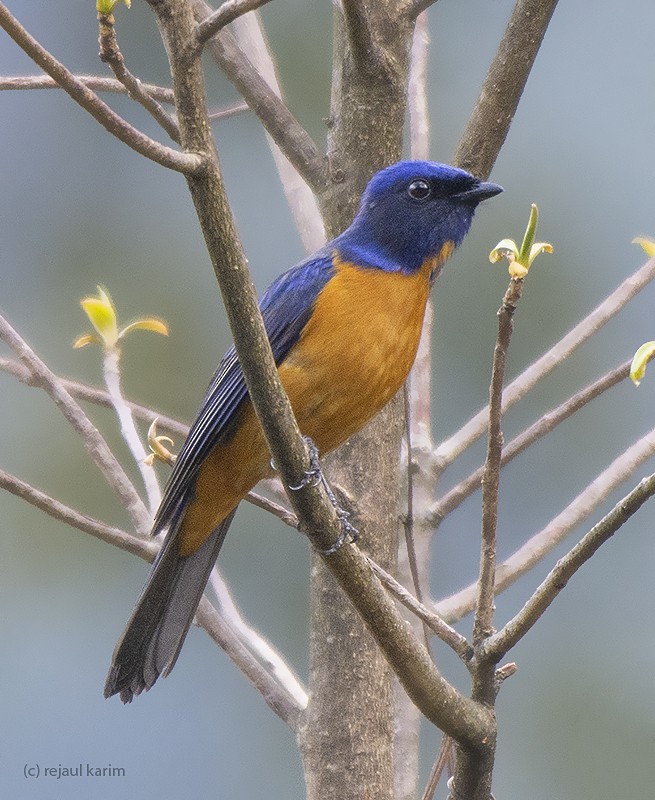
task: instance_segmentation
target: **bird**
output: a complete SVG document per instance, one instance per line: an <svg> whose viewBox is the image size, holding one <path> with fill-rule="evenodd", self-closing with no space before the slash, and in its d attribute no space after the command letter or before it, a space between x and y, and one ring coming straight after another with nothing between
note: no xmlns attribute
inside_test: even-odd
<svg viewBox="0 0 655 800"><path fill-rule="evenodd" d="M279 374L300 429L322 456L332 451L356 433L388 403L405 382L415 358L430 289L441 268L468 232L478 203L499 194L503 188L453 166L429 161L405 160L382 169L372 177L363 194L355 218L346 230L275 280L261 298L260 308ZM162 547L125 629L115 647L105 687L105 698L117 694L125 704L170 673L177 659L217 557L240 501L259 481L273 475L272 457L248 394L237 354L233 346L219 364L172 470L153 523L153 536L165 532Z"/></svg>

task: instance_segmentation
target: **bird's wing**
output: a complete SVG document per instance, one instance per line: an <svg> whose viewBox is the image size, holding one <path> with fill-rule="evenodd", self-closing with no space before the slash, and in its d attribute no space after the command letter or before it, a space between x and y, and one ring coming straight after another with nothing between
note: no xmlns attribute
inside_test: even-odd
<svg viewBox="0 0 655 800"><path fill-rule="evenodd" d="M237 411L248 395L243 374L233 345L225 355L213 377L189 434L178 455L153 525L153 535L168 527L171 521L180 514L191 499L197 472L210 451L222 440L230 435ZM298 339L311 315L316 298L333 274L332 257L327 250L319 253L286 272L276 280L262 297L260 307L275 360L279 366Z"/></svg>

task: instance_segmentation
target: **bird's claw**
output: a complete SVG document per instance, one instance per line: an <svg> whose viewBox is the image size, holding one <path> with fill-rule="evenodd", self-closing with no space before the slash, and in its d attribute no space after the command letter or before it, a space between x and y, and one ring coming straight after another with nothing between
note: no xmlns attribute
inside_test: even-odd
<svg viewBox="0 0 655 800"><path fill-rule="evenodd" d="M351 543L356 542L359 537L359 531L349 522L348 518L351 514L338 506L334 506L338 518L340 522L341 531L334 544L324 550L318 550L321 554L327 556L332 554L339 550L349 537Z"/></svg>
<svg viewBox="0 0 655 800"><path fill-rule="evenodd" d="M303 437L308 447L310 455L310 468L306 470L303 478L298 485L287 487L291 491L298 491L308 486L315 487L322 484L340 522L341 531L336 541L327 549L318 551L323 555L330 555L339 550L348 539L353 543L359 538L359 532L349 521L349 512L339 506L337 499L324 476L320 466L318 448L310 437Z"/></svg>

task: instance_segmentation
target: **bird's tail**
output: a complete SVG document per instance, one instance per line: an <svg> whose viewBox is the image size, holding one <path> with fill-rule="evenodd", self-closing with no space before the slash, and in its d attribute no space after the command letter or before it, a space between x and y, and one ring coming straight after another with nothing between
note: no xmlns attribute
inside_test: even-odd
<svg viewBox="0 0 655 800"><path fill-rule="evenodd" d="M217 526L201 546L191 555L181 556L178 551L176 531L170 531L153 565L151 572L124 631L115 648L104 691L105 698L119 693L123 703L131 702L134 696L152 687L160 675L165 677L173 668L236 509ZM177 528L181 520L177 520L172 526Z"/></svg>

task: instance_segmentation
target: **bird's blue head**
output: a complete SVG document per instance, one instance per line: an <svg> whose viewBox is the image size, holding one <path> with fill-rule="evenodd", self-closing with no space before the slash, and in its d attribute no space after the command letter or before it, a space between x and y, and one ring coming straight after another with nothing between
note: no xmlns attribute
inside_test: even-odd
<svg viewBox="0 0 655 800"><path fill-rule="evenodd" d="M350 227L334 241L341 260L363 264L388 271L400 271L408 274L420 269L425 262L459 245L469 229L476 207L480 202L501 192L502 188L496 184L483 182L467 172L448 165L424 161L401 161L376 173L369 183L362 197L358 213Z"/></svg>

